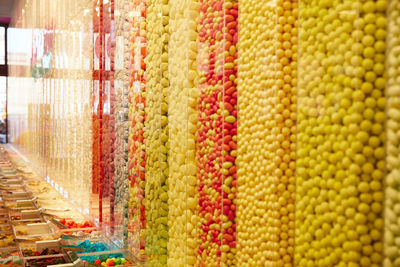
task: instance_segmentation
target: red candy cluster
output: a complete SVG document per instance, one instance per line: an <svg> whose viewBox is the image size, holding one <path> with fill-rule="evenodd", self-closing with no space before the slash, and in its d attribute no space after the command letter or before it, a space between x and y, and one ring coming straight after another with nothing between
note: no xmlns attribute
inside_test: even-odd
<svg viewBox="0 0 400 267"><path fill-rule="evenodd" d="M78 223L72 220L67 220L63 218L59 220L59 222L66 226L70 229L81 229L94 227L94 226L91 222L87 221L85 221L82 223ZM84 233L91 233L94 231L92 230L84 230ZM70 234L70 232L65 232L65 234Z"/></svg>
<svg viewBox="0 0 400 267"><path fill-rule="evenodd" d="M237 97L236 86L237 66L236 62L238 34L237 30L238 2L210 1L201 0L200 5L200 29L199 33L200 39L199 55L200 75L200 88L201 94L199 100L198 111L200 126L198 130L198 178L200 182L199 189L199 215L202 221L200 234L201 244L199 248L200 264L204 266L211 266L223 262L233 266L231 249L236 247L236 206L234 202L237 178L235 161L237 144L236 140L237 130Z"/></svg>

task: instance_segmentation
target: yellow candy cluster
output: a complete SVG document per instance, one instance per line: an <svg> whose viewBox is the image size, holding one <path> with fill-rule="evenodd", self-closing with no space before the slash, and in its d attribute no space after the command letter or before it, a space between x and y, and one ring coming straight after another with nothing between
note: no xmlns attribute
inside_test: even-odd
<svg viewBox="0 0 400 267"><path fill-rule="evenodd" d="M146 141L146 182L145 191L146 223L146 248L147 262L148 266L167 266L167 241L168 237L167 222L168 209L167 178L169 173L167 160L168 148L168 120L167 116L168 108L168 57L168 0L148 0L147 3L147 53L145 60L146 68L146 99L144 137Z"/></svg>
<svg viewBox="0 0 400 267"><path fill-rule="evenodd" d="M174 267L191 266L195 264L197 251L197 212L198 198L196 192L196 173L197 169L195 160L196 150L196 138L198 83L197 62L197 19L199 15L199 8L196 0L169 0L169 7L170 20L169 25L170 34L168 51L169 59L169 73L170 81L168 105L169 137L170 146L169 159L168 202L169 209L168 218L168 266Z"/></svg>
<svg viewBox="0 0 400 267"><path fill-rule="evenodd" d="M236 161L238 166L237 224L237 266L293 266L294 238L294 209L296 141L296 95L297 73L297 1L282 1L240 1L239 30L239 61L238 104L239 108L238 143L238 156Z"/></svg>
<svg viewBox="0 0 400 267"><path fill-rule="evenodd" d="M298 121L297 126L298 136L296 190L296 231L295 266L382 266L383 245L382 241L383 221L382 215L383 193L383 180L385 169L384 129L385 113L385 78L386 0L368 1L343 0L339 1L310 1L300 1L299 42Z"/></svg>
<svg viewBox="0 0 400 267"><path fill-rule="evenodd" d="M388 10L388 43L387 97L387 130L386 161L387 170L385 194L385 223L384 248L385 254L384 267L400 266L400 196L400 156L399 152L400 144L400 76L400 62L399 58L400 44L400 22L398 19L400 12L400 1L396 0L390 2Z"/></svg>

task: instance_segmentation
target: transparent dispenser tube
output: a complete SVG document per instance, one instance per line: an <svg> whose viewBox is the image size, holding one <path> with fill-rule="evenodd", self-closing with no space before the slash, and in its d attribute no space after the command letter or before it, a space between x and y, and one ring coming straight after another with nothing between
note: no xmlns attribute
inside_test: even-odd
<svg viewBox="0 0 400 267"><path fill-rule="evenodd" d="M383 179L385 171L385 93L386 25L385 21L386 1L345 1L337 2L321 1L316 4L306 1L299 1L299 56L297 165L296 188L296 232L295 265L343 265L382 266L383 254Z"/></svg>
<svg viewBox="0 0 400 267"><path fill-rule="evenodd" d="M294 234L294 194L295 190L296 126L297 44L297 1L245 1L240 3L238 52L239 56L238 69L238 115L237 188L237 252L236 257L238 266L255 266L265 264L284 266L293 266Z"/></svg>
<svg viewBox="0 0 400 267"><path fill-rule="evenodd" d="M115 166L114 179L115 197L114 216L115 224L114 239L119 242L124 249L127 245L128 231L127 233L128 221L129 182L128 175L128 154L129 122L128 118L129 108L129 78L130 74L129 70L130 58L130 31L129 14L132 10L132 5L129 0L117 0L115 3L115 56L114 68L115 66L115 107L114 111L115 123L115 132L116 138L114 164Z"/></svg>
<svg viewBox="0 0 400 267"><path fill-rule="evenodd" d="M146 152L146 174L145 197L146 221L146 254L148 266L167 266L168 218L168 177L169 173L168 164L168 149L169 145L168 138L168 89L169 85L168 74L168 36L169 10L168 1L150 0L147 3L147 15L146 19L147 35L147 51L145 59L146 69L146 102L144 128L144 132Z"/></svg>
<svg viewBox="0 0 400 267"><path fill-rule="evenodd" d="M146 78L145 74L146 68L145 60L147 44L146 20L147 6L146 1L139 0L133 2L133 10L131 20L130 51L131 55L129 101L129 161L128 165L129 171L129 195L128 214L129 218L128 231L128 246L131 256L140 260L145 260L145 229L146 225L145 194L145 186L146 172L145 167L146 161L145 138L143 132L145 117L146 95Z"/></svg>
<svg viewBox="0 0 400 267"><path fill-rule="evenodd" d="M188 0L183 1L171 0L169 4L169 28L168 67L170 85L168 102L169 142L169 155L168 204L169 208L168 219L168 265L175 266L195 265L197 254L198 233L197 224L198 197L196 190L197 181L196 144L196 135L198 118L197 111L197 102L199 94L198 85L197 47L198 37L197 27L200 9L198 1Z"/></svg>
<svg viewBox="0 0 400 267"><path fill-rule="evenodd" d="M398 151L399 145L399 124L400 120L399 115L400 94L399 85L399 59L398 61L399 47L398 36L399 26L398 15L400 11L400 1L390 1L388 7L387 14L387 18L379 18L376 23L383 26L387 23L388 34L387 39L387 90L387 103L386 112L387 123L386 132L387 136L386 151L386 164L387 170L385 180L386 185L385 190L385 208L384 212L385 218L384 245L384 262L383 266L395 266L400 264L400 256L398 248L399 236L399 225L398 221L400 204L398 196L399 192L399 168L399 155Z"/></svg>

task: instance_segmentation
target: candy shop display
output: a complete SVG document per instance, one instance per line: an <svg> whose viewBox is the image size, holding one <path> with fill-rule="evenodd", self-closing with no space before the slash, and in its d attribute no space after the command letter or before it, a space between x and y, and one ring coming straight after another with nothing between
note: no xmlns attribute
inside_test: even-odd
<svg viewBox="0 0 400 267"><path fill-rule="evenodd" d="M385 161L385 111L386 105L385 90L386 84L385 75L386 27L387 21L385 16L387 1L344 1L340 4L321 1L316 5L306 1L300 1L299 20L299 71L297 97L298 101L296 180L295 265L382 266L383 258L383 220Z"/></svg>
<svg viewBox="0 0 400 267"><path fill-rule="evenodd" d="M400 38L400 0L313 0L69 0L20 0L10 27L26 36L29 47L25 66L9 65L9 139L12 144L0 148L0 248L11 253L0 256L1 265L44 265L64 262L74 264L70 255L90 266L123 266L127 265L180 267L327 266L400 266L400 161L398 148L400 140ZM23 255L14 254L19 248Z"/></svg>

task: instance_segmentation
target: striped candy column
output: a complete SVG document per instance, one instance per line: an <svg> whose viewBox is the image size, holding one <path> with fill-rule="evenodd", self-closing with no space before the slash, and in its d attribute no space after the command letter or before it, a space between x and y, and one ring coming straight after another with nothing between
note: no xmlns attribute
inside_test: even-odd
<svg viewBox="0 0 400 267"><path fill-rule="evenodd" d="M199 231L198 265L203 266L235 266L236 228L236 206L235 201L237 176L235 163L237 152L237 94L236 90L237 76L237 46L238 35L237 28L238 6L237 1L210 1L200 0L199 38L199 49L198 53L200 78L199 82L200 96L198 102L198 113L199 119L197 160L199 185L198 189L199 195L199 209L198 213L201 224Z"/></svg>

